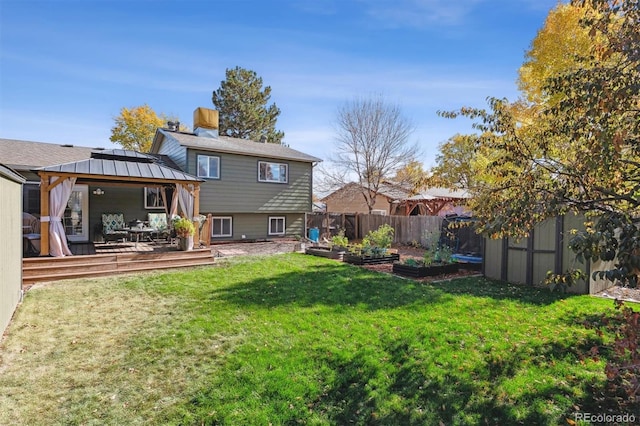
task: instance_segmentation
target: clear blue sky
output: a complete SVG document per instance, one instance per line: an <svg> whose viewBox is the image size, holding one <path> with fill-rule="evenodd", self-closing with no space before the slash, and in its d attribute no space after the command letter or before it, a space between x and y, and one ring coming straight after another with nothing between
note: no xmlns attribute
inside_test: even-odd
<svg viewBox="0 0 640 426"><path fill-rule="evenodd" d="M487 96L517 98L516 76L526 51L556 0L126 0L0 0L0 137L7 138L100 147L115 147L109 140L114 120L121 108L148 104L157 112L178 117L191 127L193 110L199 106L213 108L211 94L225 77L225 69L240 66L255 71L272 90L272 99L282 111L276 127L286 133L284 141L293 148L326 159L334 146L336 110L348 100L381 94L391 103L398 104L416 129L411 140L422 146L424 166L432 166L438 144L456 133L470 132L469 121L441 119L435 112L466 106L485 107Z"/></svg>

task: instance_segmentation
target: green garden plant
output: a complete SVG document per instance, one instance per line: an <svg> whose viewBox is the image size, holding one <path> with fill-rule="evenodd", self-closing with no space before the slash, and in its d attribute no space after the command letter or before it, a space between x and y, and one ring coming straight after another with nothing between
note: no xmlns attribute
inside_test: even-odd
<svg viewBox="0 0 640 426"><path fill-rule="evenodd" d="M382 224L378 229L369 231L363 239L363 246L377 247L378 248L386 249L390 248L392 243L395 230L388 224Z"/></svg>
<svg viewBox="0 0 640 426"><path fill-rule="evenodd" d="M345 231L344 229L340 229L337 235L332 236L329 245L331 250L335 247L342 248L347 247L349 244L348 238L345 235Z"/></svg>
<svg viewBox="0 0 640 426"><path fill-rule="evenodd" d="M190 220L181 216L180 218L173 221L172 224L177 236L183 238L195 235L195 227L194 223Z"/></svg>

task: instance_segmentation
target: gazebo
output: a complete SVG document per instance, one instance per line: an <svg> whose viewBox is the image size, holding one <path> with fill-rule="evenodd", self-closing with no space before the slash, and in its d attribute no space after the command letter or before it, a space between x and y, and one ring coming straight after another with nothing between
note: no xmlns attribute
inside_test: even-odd
<svg viewBox="0 0 640 426"><path fill-rule="evenodd" d="M41 256L65 256L71 254L66 244L66 237L62 219L69 198L75 184L145 187L159 188L168 213L173 214L177 213L179 208L186 217L193 218L199 215L199 197L200 185L203 180L162 163L161 157L128 150L114 149L115 150L94 151L89 159L35 169L40 177L41 225ZM171 202L167 204L165 187L175 188Z"/></svg>
<svg viewBox="0 0 640 426"><path fill-rule="evenodd" d="M399 201L396 210L397 214L406 216L415 215L422 215L437 216L446 206L462 203L469 197L467 192L462 190L451 190L444 188L430 188L421 193Z"/></svg>

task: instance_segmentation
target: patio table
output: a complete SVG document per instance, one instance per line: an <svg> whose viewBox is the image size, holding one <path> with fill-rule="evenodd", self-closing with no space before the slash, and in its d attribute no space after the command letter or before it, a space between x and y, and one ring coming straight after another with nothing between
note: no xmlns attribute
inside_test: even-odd
<svg viewBox="0 0 640 426"><path fill-rule="evenodd" d="M154 228L148 227L129 227L127 228L122 228L117 230L125 231L131 234L131 235L135 235L135 243L134 248L137 250L141 235L144 239L145 234L151 240L150 234L158 231Z"/></svg>

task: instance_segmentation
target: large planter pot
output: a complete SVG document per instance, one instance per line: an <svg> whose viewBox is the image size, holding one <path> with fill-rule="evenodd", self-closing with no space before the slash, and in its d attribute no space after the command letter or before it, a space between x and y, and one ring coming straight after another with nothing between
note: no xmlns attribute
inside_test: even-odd
<svg viewBox="0 0 640 426"><path fill-rule="evenodd" d="M343 260L343 257L345 253L344 251L335 250L331 250L327 247L308 247L305 251L306 254L323 257L333 259L339 260Z"/></svg>
<svg viewBox="0 0 640 426"><path fill-rule="evenodd" d="M412 277L416 278L449 274L457 273L459 269L459 265L457 263L437 264L426 266L409 265L398 263L394 263L393 268L393 273L400 275Z"/></svg>
<svg viewBox="0 0 640 426"><path fill-rule="evenodd" d="M194 238L193 236L189 236L187 237L179 237L178 240L178 246L179 250L186 251L188 251L193 250L194 242Z"/></svg>
<svg viewBox="0 0 640 426"><path fill-rule="evenodd" d="M388 263L392 263L399 260L399 254L395 253L388 254L377 256L358 255L350 253L345 253L343 259L344 262L357 265L379 264Z"/></svg>

